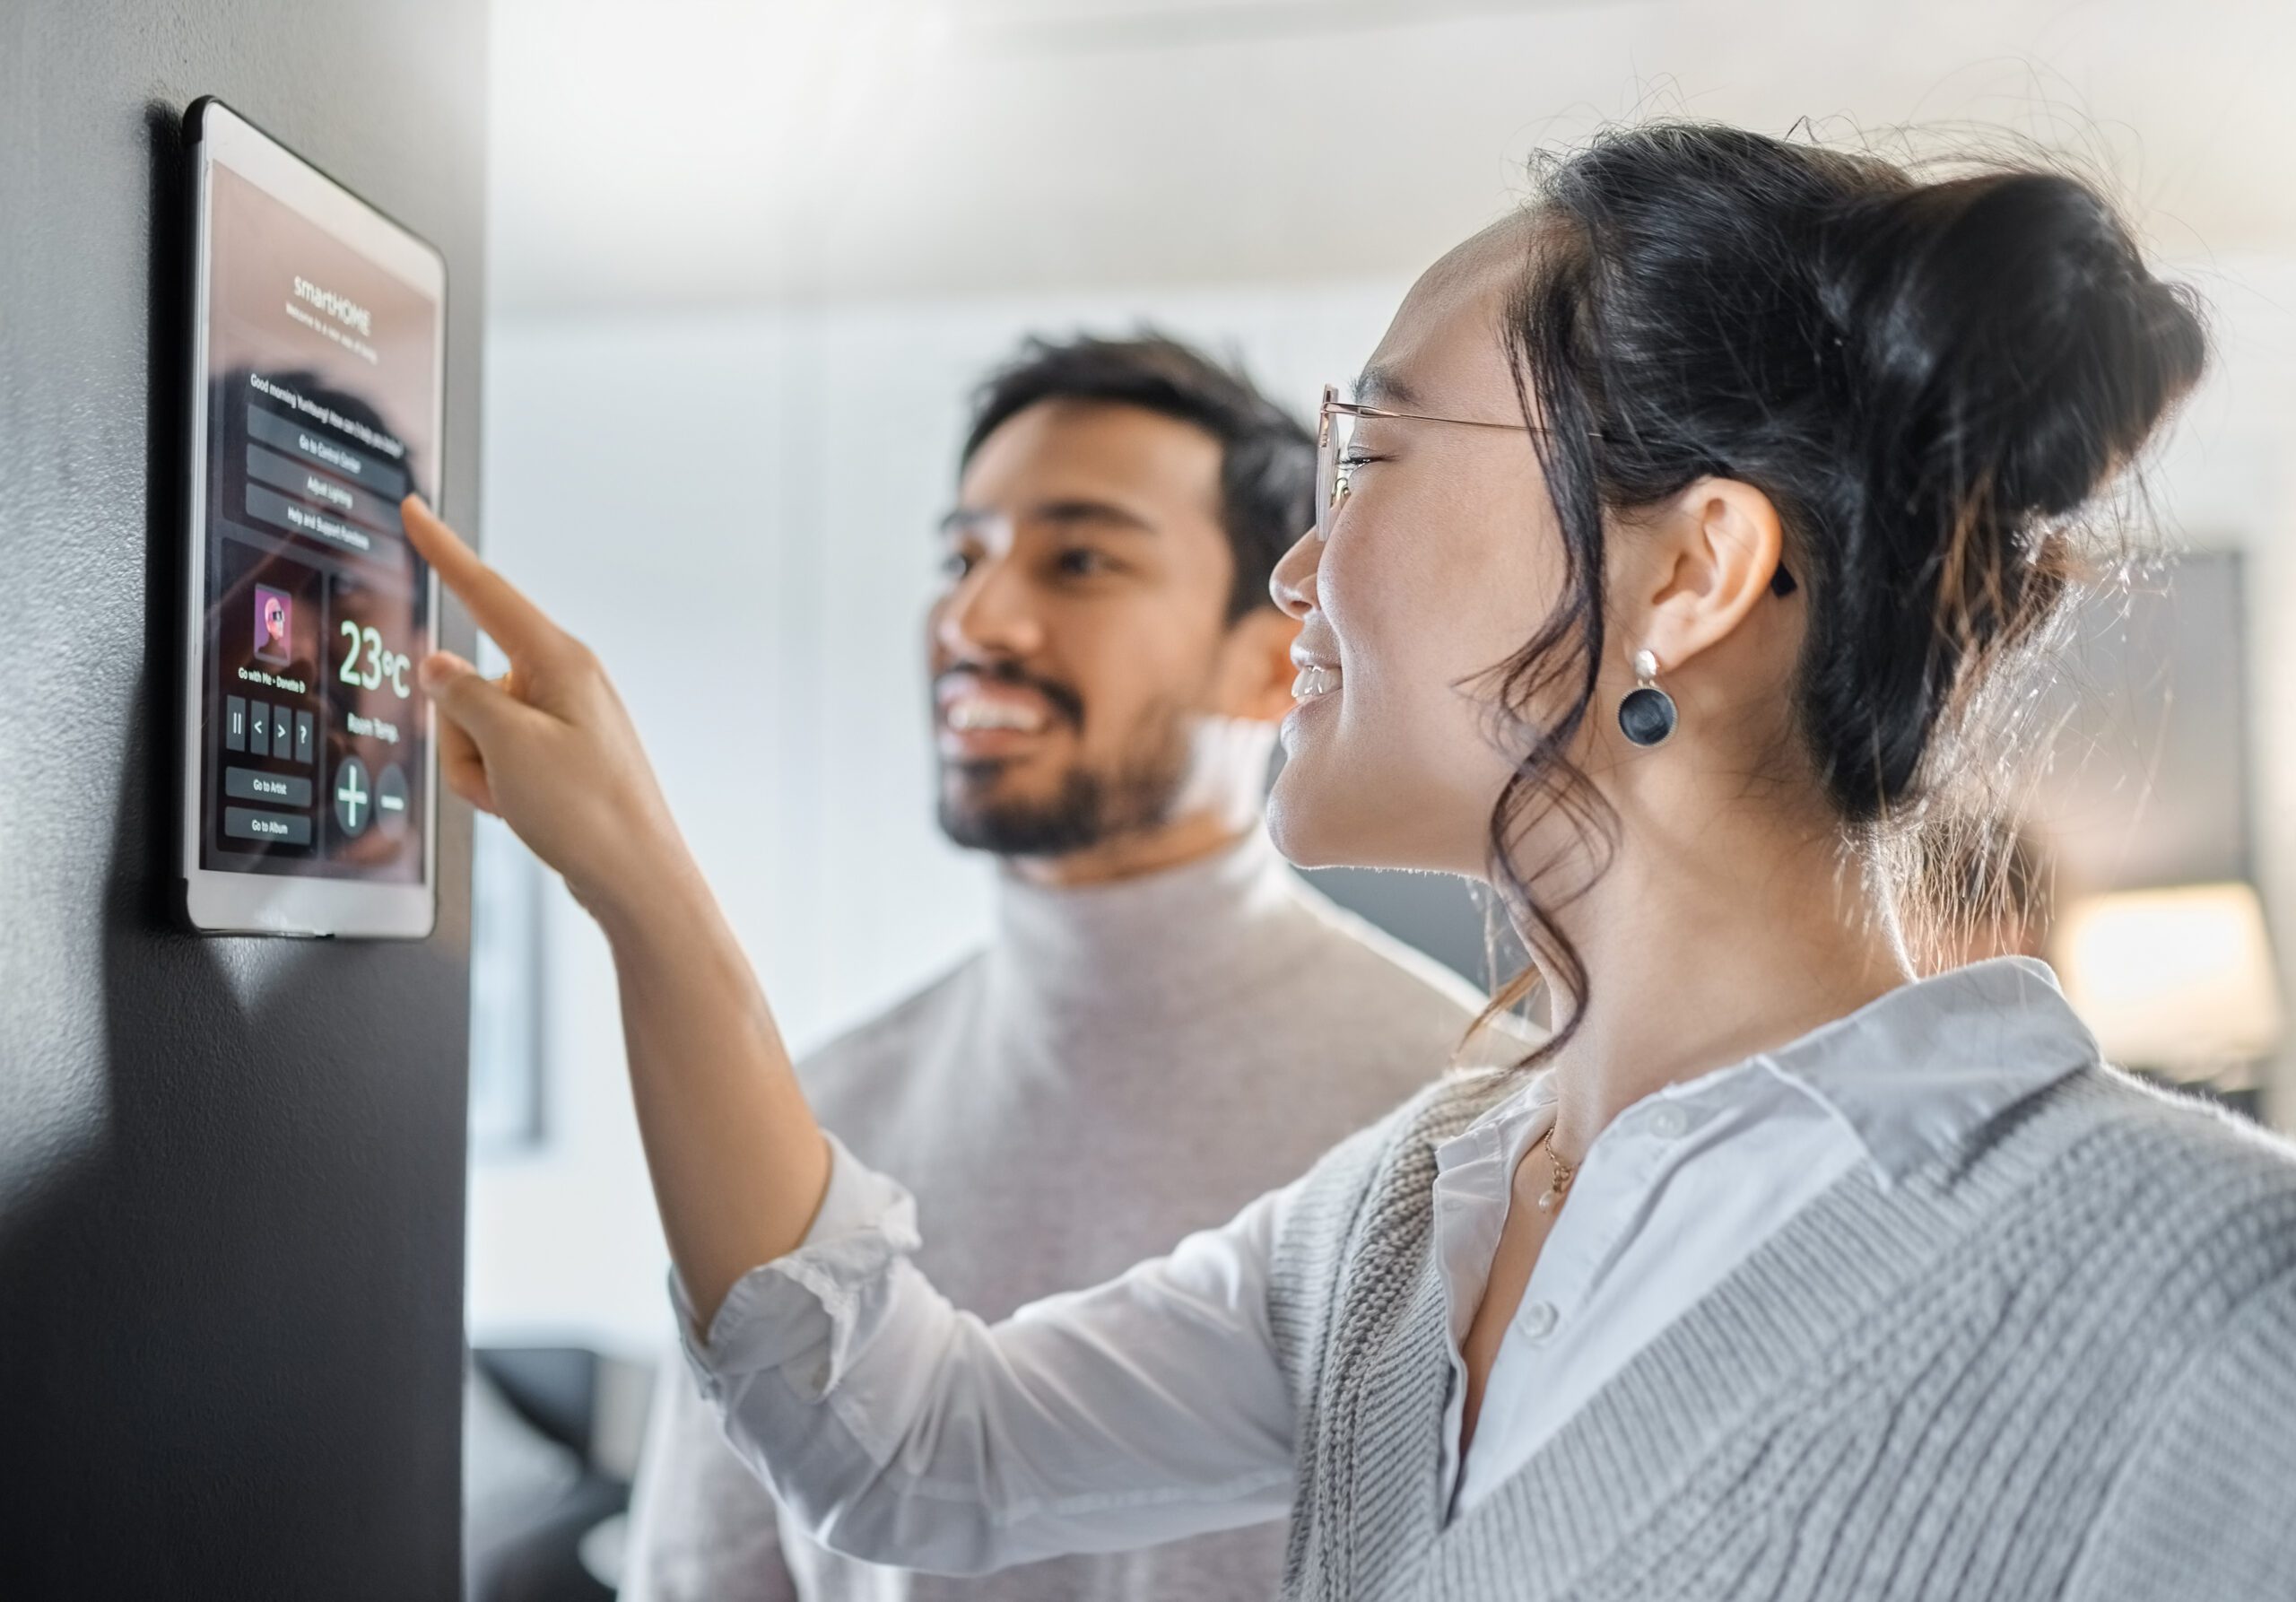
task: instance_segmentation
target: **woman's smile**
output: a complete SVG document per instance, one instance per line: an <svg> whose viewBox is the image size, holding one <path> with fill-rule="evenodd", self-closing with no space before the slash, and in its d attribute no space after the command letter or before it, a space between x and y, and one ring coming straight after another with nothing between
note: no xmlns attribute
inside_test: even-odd
<svg viewBox="0 0 2296 1602"><path fill-rule="evenodd" d="M1290 652L1297 671L1292 690L1294 703L1279 726L1278 739L1287 752L1294 750L1297 731L1312 706L1336 698L1343 679L1337 661L1302 649L1296 640Z"/></svg>
<svg viewBox="0 0 2296 1602"><path fill-rule="evenodd" d="M1341 670L1335 640L1327 643L1330 630L1318 614L1309 620L1291 646L1288 654L1297 671L1292 692L1296 702L1303 703L1336 692L1341 685Z"/></svg>
<svg viewBox="0 0 2296 1602"><path fill-rule="evenodd" d="M1308 701L1336 691L1340 683L1339 670L1335 667L1319 665L1310 665L1300 667L1292 687L1292 693L1296 701Z"/></svg>

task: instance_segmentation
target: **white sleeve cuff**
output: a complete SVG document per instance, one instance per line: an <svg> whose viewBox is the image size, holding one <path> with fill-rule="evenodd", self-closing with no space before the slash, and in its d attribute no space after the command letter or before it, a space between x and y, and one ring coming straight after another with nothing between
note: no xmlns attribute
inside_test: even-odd
<svg viewBox="0 0 2296 1602"><path fill-rule="evenodd" d="M836 1389L883 1319L895 1266L919 1246L913 1199L901 1186L860 1163L832 1135L829 1136L831 1169L822 1202L804 1240L794 1252L750 1270L730 1289L704 1338L697 1338L694 1308L674 1266L668 1279L681 1344L702 1396L718 1404L728 1385L768 1370L778 1371L804 1400L817 1402Z"/></svg>

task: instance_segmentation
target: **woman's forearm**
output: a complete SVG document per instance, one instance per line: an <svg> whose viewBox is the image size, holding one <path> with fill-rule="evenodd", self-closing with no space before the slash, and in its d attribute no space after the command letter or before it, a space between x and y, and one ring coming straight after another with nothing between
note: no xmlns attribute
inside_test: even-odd
<svg viewBox="0 0 2296 1602"><path fill-rule="evenodd" d="M822 1136L804 1102L761 990L677 830L631 718L596 657L482 561L415 496L400 507L409 539L509 657L509 674L490 680L452 653L436 652L421 666L422 685L438 711L440 778L460 797L503 818L601 922L616 959L636 1108L666 1235L686 1293L705 1330L728 1290L747 1270L794 1249L805 1235L826 1185L830 1162Z"/></svg>
<svg viewBox="0 0 2296 1602"><path fill-rule="evenodd" d="M636 1112L669 1249L703 1335L731 1286L751 1269L797 1248L818 1210L830 1170L827 1145L804 1099L765 997L717 901L689 858L681 858L643 899L628 907L596 909L613 954Z"/></svg>

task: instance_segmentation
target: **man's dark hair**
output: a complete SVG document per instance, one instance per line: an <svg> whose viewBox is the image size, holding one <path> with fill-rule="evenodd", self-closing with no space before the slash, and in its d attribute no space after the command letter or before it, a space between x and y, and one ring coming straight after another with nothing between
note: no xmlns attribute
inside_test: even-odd
<svg viewBox="0 0 2296 1602"><path fill-rule="evenodd" d="M1233 552L1235 571L1228 614L1231 623L1269 603L1268 582L1275 563L1313 519L1314 439L1297 420L1261 393L1239 367L1225 365L1172 338L1145 329L1128 340L1081 336L1062 342L1031 336L1013 360L992 374L978 389L960 466L969 463L992 432L1022 410L1050 399L1129 405L1195 424L1222 445L1221 516Z"/></svg>

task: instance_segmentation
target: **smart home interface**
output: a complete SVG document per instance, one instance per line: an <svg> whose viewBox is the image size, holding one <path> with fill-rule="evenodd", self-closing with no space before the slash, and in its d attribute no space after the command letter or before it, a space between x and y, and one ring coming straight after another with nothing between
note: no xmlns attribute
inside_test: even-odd
<svg viewBox="0 0 2296 1602"><path fill-rule="evenodd" d="M422 887L429 880L430 711L415 683L415 665L436 645L430 571L407 542L397 504L411 491L434 500L440 429L442 290L410 282L334 226L364 208L310 170L276 189L259 180L288 158L274 145L250 172L234 168L220 141L204 166L204 424L196 523L202 620L193 670L204 701L196 727L196 867L207 872ZM317 185L333 192L332 209L305 206Z"/></svg>

